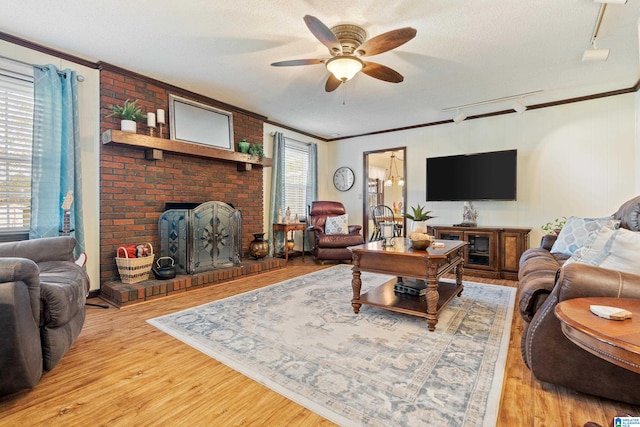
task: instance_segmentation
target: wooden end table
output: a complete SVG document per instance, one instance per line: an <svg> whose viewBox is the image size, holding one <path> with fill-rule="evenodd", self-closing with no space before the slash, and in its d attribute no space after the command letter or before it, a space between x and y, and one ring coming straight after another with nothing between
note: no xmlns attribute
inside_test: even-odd
<svg viewBox="0 0 640 427"><path fill-rule="evenodd" d="M287 237L288 231L302 231L302 255L303 261L305 254L304 250L305 242L305 232L307 227L305 223L274 223L273 226L272 234L274 257L277 255L283 256L288 263L288 256L297 251L288 250L286 247ZM277 232L283 232L285 237L284 241L285 245L282 252L278 253L276 251L276 236Z"/></svg>
<svg viewBox="0 0 640 427"><path fill-rule="evenodd" d="M415 250L411 248L409 240L402 238L394 238L395 246L384 247L382 241L371 242L349 248L353 254L353 276L352 280L353 298L351 303L355 313L359 313L362 304L380 307L389 310L426 318L429 331L434 331L438 320L438 314L450 301L456 295L460 296L463 290L462 279L465 248L468 243L464 241L438 240L445 245L439 249L430 247L425 250ZM393 275L397 277L361 295L361 271ZM425 284L426 292L425 296L418 296L396 293L393 288L397 282L404 282L406 278L416 279L418 285ZM453 270L455 275L455 283L440 282L440 277Z"/></svg>
<svg viewBox="0 0 640 427"><path fill-rule="evenodd" d="M603 359L636 373L640 373L640 299L593 297L591 298L579 298L567 300L556 305L555 313L560 321L562 330L566 337L581 348ZM590 305L600 305L618 307L632 312L632 318L619 321L606 319L593 314L590 310Z"/></svg>

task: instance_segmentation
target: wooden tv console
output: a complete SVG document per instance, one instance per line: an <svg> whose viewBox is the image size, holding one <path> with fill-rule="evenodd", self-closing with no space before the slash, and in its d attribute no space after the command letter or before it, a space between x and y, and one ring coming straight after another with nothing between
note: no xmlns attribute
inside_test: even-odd
<svg viewBox="0 0 640 427"><path fill-rule="evenodd" d="M490 278L500 278L518 280L519 261L520 257L525 250L529 248L529 234L532 228L512 227L469 227L437 225L429 226L437 239L461 240L469 242L464 261L464 273L469 275Z"/></svg>

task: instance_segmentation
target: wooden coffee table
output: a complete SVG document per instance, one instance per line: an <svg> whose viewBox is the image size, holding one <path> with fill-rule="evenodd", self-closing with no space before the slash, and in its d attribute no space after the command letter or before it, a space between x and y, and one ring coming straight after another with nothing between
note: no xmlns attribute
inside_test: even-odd
<svg viewBox="0 0 640 427"><path fill-rule="evenodd" d="M578 298L563 301L556 306L555 313L560 320L562 331L568 339L583 349L605 360L634 372L640 373L640 300L627 298L615 298L593 297L591 298ZM617 307L632 312L632 318L619 321L606 319L591 313L589 305L601 305Z"/></svg>
<svg viewBox="0 0 640 427"><path fill-rule="evenodd" d="M434 331L437 323L439 311L446 306L455 295L460 296L463 290L462 282L464 253L467 241L437 240L445 245L441 248L429 248L425 250L413 250L408 240L396 237L394 247L383 247L383 241L372 242L348 248L353 252L353 276L352 280L353 296L351 303L355 313L359 313L361 305L371 305L394 311L426 318L429 330ZM361 295L361 271L394 275L398 277ZM413 279L416 286L424 285L427 291L423 297L393 292L396 282L408 282L408 278ZM455 274L455 283L440 282L440 277L452 270Z"/></svg>

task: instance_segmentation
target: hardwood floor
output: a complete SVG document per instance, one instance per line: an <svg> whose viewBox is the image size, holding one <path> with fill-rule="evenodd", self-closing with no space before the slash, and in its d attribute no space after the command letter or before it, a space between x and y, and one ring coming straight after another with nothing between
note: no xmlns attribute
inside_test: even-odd
<svg viewBox="0 0 640 427"><path fill-rule="evenodd" d="M35 389L0 399L0 426L96 426L169 425L204 426L328 426L332 423L147 324L147 319L247 291L331 266L317 264L309 257L304 262L299 258L291 259L287 268L120 309L87 307L87 318L81 335L59 364L50 372L45 374ZM537 382L525 366L520 355L520 339L523 323L516 311L514 317L497 426L581 426L590 420L607 426L614 413L621 411L640 413L640 408L577 393L563 388ZM469 280L515 287L517 282L464 277Z"/></svg>

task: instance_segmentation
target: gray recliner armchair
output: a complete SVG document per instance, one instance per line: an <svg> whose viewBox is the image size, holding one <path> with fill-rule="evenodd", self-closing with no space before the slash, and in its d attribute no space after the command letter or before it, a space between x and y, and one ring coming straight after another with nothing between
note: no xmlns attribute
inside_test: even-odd
<svg viewBox="0 0 640 427"><path fill-rule="evenodd" d="M75 263L73 252L77 242L73 237L65 236L0 244L0 367L0 396L34 387L41 377L43 371L49 371L58 363L79 335L85 320L85 305L89 279L82 267Z"/></svg>

